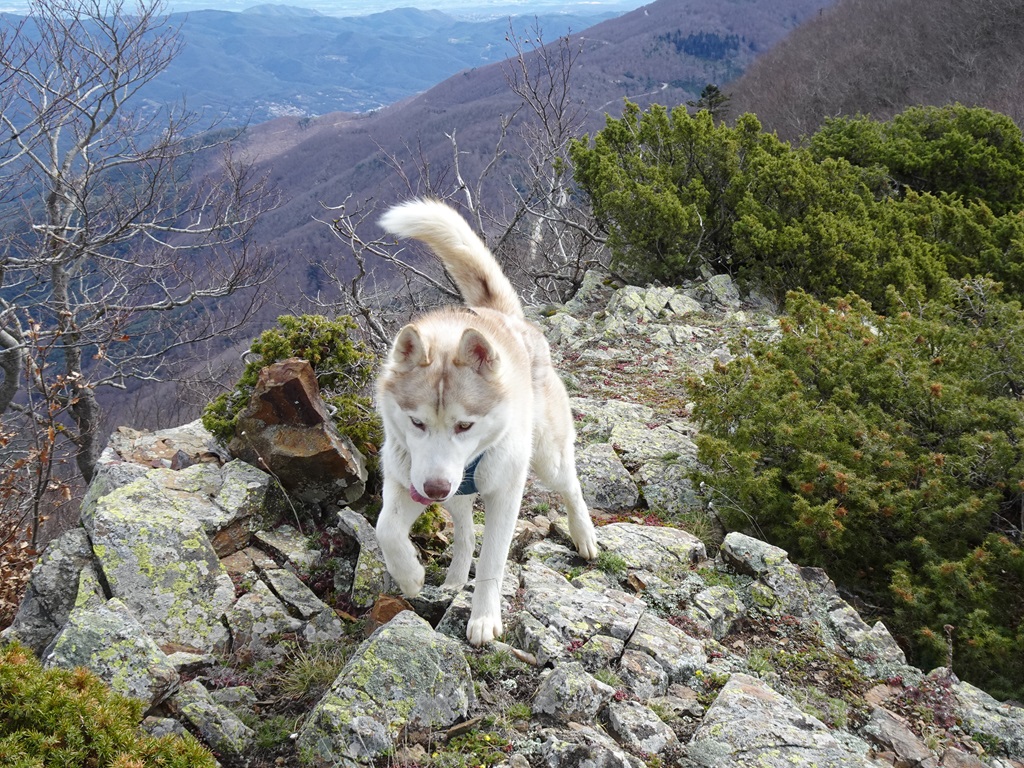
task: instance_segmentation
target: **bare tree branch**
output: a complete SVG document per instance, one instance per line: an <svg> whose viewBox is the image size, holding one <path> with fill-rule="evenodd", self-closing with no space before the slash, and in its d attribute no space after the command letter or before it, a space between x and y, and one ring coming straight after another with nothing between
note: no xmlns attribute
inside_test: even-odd
<svg viewBox="0 0 1024 768"><path fill-rule="evenodd" d="M441 173L407 145L405 155L381 151L410 194L431 196L458 205L490 247L528 303L564 301L576 292L587 269L607 264L607 257L590 212L573 186L568 155L569 141L581 133L585 113L580 103L571 98L572 70L581 51L567 36L550 45L544 45L540 28L535 25L528 39L519 38L510 28L507 38L515 53L506 64L507 86L522 99L520 106L499 117L491 145L481 164L479 148L475 148L471 176L462 161L471 153L461 147L455 127L445 133L451 148L451 166ZM458 301L457 290L432 259L422 264L408 257L393 243L367 235L375 217L371 200L355 206L349 198L340 206L323 206L332 219L322 221L344 245L342 264L347 268L345 280L320 263L317 268L332 276L340 298L332 303L319 296L309 298L316 304L357 316L372 344L379 347L389 344L395 325L419 307L427 294L435 305L438 299ZM411 175L407 167L418 159L417 176Z"/></svg>
<svg viewBox="0 0 1024 768"><path fill-rule="evenodd" d="M178 28L168 21L162 0L31 0L29 17L18 26L3 25L0 34L0 81L0 203L3 190L17 191L18 202L0 206L0 230L6 234L0 265L0 282L7 303L0 315L0 417L16 404L33 425L56 423L55 433L75 446L75 459L83 479L91 479L102 446L103 411L96 390L105 387L124 388L129 380L157 380L179 349L237 327L256 307L260 290L270 277L269 261L252 243L253 226L275 202L266 180L231 155L232 134L199 133L215 127L183 104L157 106L137 100L138 91L163 72L183 48ZM211 304L235 296L235 313L216 318ZM21 393L8 391L21 377L25 384Z"/></svg>

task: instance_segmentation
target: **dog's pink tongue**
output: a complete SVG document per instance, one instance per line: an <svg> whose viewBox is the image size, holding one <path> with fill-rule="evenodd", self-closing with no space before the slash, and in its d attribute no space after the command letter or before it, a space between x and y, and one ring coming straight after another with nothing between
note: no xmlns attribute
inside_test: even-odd
<svg viewBox="0 0 1024 768"><path fill-rule="evenodd" d="M410 485L410 489L409 489L412 500L423 505L429 505L433 503L432 500L421 495L413 485Z"/></svg>

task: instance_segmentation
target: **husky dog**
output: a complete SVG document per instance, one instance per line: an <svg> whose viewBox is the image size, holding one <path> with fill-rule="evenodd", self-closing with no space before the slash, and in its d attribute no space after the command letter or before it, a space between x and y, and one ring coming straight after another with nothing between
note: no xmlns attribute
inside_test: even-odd
<svg viewBox="0 0 1024 768"><path fill-rule="evenodd" d="M426 506L438 501L451 513L455 527L452 560L444 586L460 587L467 582L474 550L473 501L478 492L485 504L484 535L476 569L473 602L466 638L477 647L502 634L500 599L502 579L529 469L562 497L567 507L570 535L579 553L588 560L598 556L595 532L575 471L573 422L566 390L552 367L548 345L539 329L525 320L521 302L491 253L459 213L439 201L421 199L394 206L380 220L380 226L397 237L420 239L436 253L456 283L467 307L435 310L400 329L377 383L377 401L386 436L382 452L383 506L376 530L387 568L405 595L414 597L424 585L424 570L409 539L410 528Z"/></svg>

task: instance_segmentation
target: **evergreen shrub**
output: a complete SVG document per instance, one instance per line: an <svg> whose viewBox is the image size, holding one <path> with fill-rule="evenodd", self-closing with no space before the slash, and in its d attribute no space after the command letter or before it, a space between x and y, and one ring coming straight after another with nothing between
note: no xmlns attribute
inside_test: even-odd
<svg viewBox="0 0 1024 768"><path fill-rule="evenodd" d="M1024 209L1024 144L1020 129L1010 117L987 109L954 105L911 107L884 123L865 116L831 118L810 139L809 145L816 160L841 157L860 167L882 166L899 187L935 195L948 194L963 201L975 200L984 203L997 217Z"/></svg>
<svg viewBox="0 0 1024 768"><path fill-rule="evenodd" d="M219 396L205 408L202 419L205 427L218 438L226 442L234 436L238 415L251 399L261 368L294 356L307 360L313 368L324 402L334 408L333 419L340 432L350 438L358 449L366 456L372 469L378 448L383 438L382 426L369 395L376 364L376 356L366 345L351 336L357 326L350 316L341 316L333 320L314 315L278 317L279 327L266 330L250 345L251 357L234 389Z"/></svg>
<svg viewBox="0 0 1024 768"><path fill-rule="evenodd" d="M621 119L606 117L606 126L591 139L585 136L569 145L575 179L590 198L596 218L606 227L614 266L638 282L655 280L674 282L697 275L703 263L727 268L734 248L732 228L736 218L736 207L743 194L741 181L747 161L753 154L775 156L789 151L789 147L763 131L757 119L749 114L739 117L735 128L715 124L710 112L703 110L691 116L684 105L670 110L655 104L645 112L627 100Z"/></svg>
<svg viewBox="0 0 1024 768"><path fill-rule="evenodd" d="M68 670L58 668L44 669L30 651L15 643L0 649L0 764L8 768L189 768L214 768L217 764L212 755L191 736L150 737L137 728L142 718L142 703L114 693L93 674L84 669Z"/></svg>
<svg viewBox="0 0 1024 768"><path fill-rule="evenodd" d="M1009 295L1024 295L1024 139L1010 118L978 107L913 108L884 123L865 118L831 120L802 147L793 147L766 133L752 114L739 117L733 127L715 122L706 110L691 116L683 106L670 111L656 104L644 112L628 102L621 118L607 118L604 129L572 143L570 151L576 181L589 198L599 225L605 229L614 267L628 280L674 284L698 277L702 270L731 273L744 282L781 299L788 290L805 290L823 299L854 292L882 310L890 284L902 292L916 288L931 298L940 297L945 277L989 276L1003 282Z"/></svg>
<svg viewBox="0 0 1024 768"><path fill-rule="evenodd" d="M874 605L918 665L928 668L946 663L945 624L954 629L954 671L999 697L1024 697L1024 558L1020 533L1024 520L1024 315L1019 304L1002 296L999 285L983 278L944 284L945 301L926 301L920 292L888 293L889 316L880 316L856 294L824 303L804 293L790 293L778 342L753 344L730 363L689 382L701 431L697 441L704 470L696 474L728 530L743 530L787 549L796 562L824 567L838 584L853 590Z"/></svg>

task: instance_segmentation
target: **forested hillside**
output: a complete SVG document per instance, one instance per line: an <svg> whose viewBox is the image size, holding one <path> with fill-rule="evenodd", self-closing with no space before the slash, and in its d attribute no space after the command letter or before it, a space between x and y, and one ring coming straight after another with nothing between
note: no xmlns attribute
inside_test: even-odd
<svg viewBox="0 0 1024 768"><path fill-rule="evenodd" d="M411 99L365 116L327 114L300 126L297 118L285 118L252 128L246 147L270 173L284 204L261 225L261 237L295 263L298 256L338 250L329 228L312 219L322 213L321 203L336 205L348 198L381 202L411 193L392 161L399 162L412 185L425 184L423 170L429 168L430 183L446 194L456 187L450 135L458 139L462 177L473 181L492 157L501 135L501 119L517 112L524 100L508 88L509 66L499 63L464 71ZM620 113L624 97L644 106L652 103L679 104L697 98L706 84L731 80L804 20L830 4L829 0L781 0L753 5L742 0L658 0L646 6L573 35L567 49L581 52L569 80L567 95L579 117L577 131L593 130L603 124L605 112ZM492 184L485 189L495 209L522 172L519 162L528 151L515 143L530 110L524 110L508 128L504 154L491 174ZM338 269L345 272L347 265L339 260Z"/></svg>
<svg viewBox="0 0 1024 768"><path fill-rule="evenodd" d="M1018 0L843 0L817 14L774 49L758 59L741 78L727 89L732 94L731 115L753 111L767 128L792 141L813 132L828 116L866 114L885 120L910 105L939 105L958 102L968 106L984 106L1006 114L1020 124L1024 121L1024 45L1024 13Z"/></svg>
<svg viewBox="0 0 1024 768"><path fill-rule="evenodd" d="M614 15L607 12L544 15L461 20L441 12L402 8L356 17L326 16L306 9L265 4L237 12L207 10L171 15L172 24L180 24L185 48L163 73L145 90L146 98L156 103L172 101L184 92L192 105L201 106L211 115L222 115L226 125L256 124L285 115L300 119L337 111L366 112L419 93L461 70L498 61L508 56L502 41L510 25L521 34L536 21L553 36L578 31Z"/></svg>

